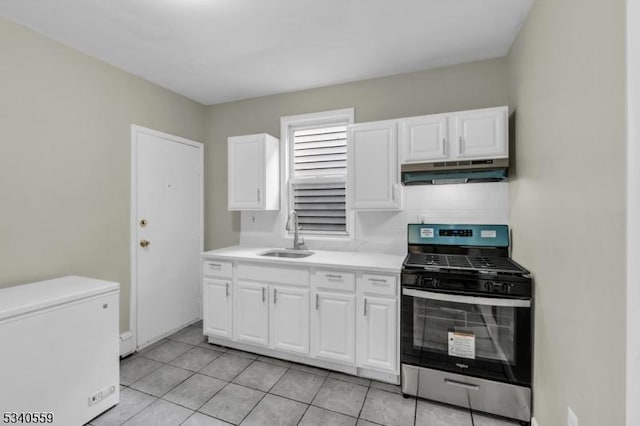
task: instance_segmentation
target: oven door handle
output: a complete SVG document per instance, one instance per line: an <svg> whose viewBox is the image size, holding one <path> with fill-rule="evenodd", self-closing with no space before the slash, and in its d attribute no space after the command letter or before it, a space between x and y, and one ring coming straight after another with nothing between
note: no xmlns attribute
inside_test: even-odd
<svg viewBox="0 0 640 426"><path fill-rule="evenodd" d="M515 299L492 298L477 296L456 295L404 288L403 287L402 292L403 295L425 299L435 300L459 303L475 305L500 306L503 307L515 307L530 308L531 304L531 300Z"/></svg>

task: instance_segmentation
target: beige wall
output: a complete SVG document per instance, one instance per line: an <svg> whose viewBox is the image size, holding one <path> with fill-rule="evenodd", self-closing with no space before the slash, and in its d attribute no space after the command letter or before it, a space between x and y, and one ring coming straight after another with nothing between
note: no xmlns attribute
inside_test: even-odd
<svg viewBox="0 0 640 426"><path fill-rule="evenodd" d="M208 250L239 243L240 214L227 212L227 140L229 136L266 132L278 137L280 132L280 117L284 116L349 107L355 107L356 122L360 122L502 105L508 102L506 63L504 59L496 59L413 73L357 82L353 83L216 105L208 107L206 116L205 189L205 245Z"/></svg>
<svg viewBox="0 0 640 426"><path fill-rule="evenodd" d="M514 234L514 257L533 271L536 279L536 318L534 398L535 415L540 426L566 426L567 404L576 412L581 426L623 425L625 404L625 78L624 1L537 0L508 57L511 105L516 109L517 178L510 183L511 223Z"/></svg>
<svg viewBox="0 0 640 426"><path fill-rule="evenodd" d="M121 331L128 330L129 302L130 124L136 124L200 141L204 140L204 110L203 106L75 51L15 24L0 19L0 287L69 274L79 274L121 282Z"/></svg>

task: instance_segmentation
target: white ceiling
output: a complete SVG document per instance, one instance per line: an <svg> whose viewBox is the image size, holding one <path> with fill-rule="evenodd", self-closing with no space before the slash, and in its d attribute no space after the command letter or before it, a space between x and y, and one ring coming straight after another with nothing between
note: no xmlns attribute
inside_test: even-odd
<svg viewBox="0 0 640 426"><path fill-rule="evenodd" d="M34 0L0 0L0 15L76 49L206 105L421 70L506 55L534 0Z"/></svg>

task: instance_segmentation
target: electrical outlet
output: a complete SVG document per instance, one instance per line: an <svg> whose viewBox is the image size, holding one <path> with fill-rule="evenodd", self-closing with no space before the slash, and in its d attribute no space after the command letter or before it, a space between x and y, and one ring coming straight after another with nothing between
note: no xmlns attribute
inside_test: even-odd
<svg viewBox="0 0 640 426"><path fill-rule="evenodd" d="M572 407L568 407L567 418L567 426L578 426L578 419L576 415L571 408Z"/></svg>

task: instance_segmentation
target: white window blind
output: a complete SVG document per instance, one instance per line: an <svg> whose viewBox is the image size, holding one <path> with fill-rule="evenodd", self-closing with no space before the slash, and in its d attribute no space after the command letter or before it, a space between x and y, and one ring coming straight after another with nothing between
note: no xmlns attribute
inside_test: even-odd
<svg viewBox="0 0 640 426"><path fill-rule="evenodd" d="M294 177L316 177L336 175L342 176L346 175L346 155L347 150L346 141L346 125L338 126L298 130L294 130L293 134L294 144Z"/></svg>
<svg viewBox="0 0 640 426"><path fill-rule="evenodd" d="M294 209L297 213L301 231L313 232L342 233L346 232L346 211L345 188L344 182L338 182L334 183L310 184L299 183L293 184Z"/></svg>
<svg viewBox="0 0 640 426"><path fill-rule="evenodd" d="M347 154L346 139L346 124L293 130L292 194L293 208L298 214L300 227L303 232L326 234L346 234L346 191L345 187Z"/></svg>

